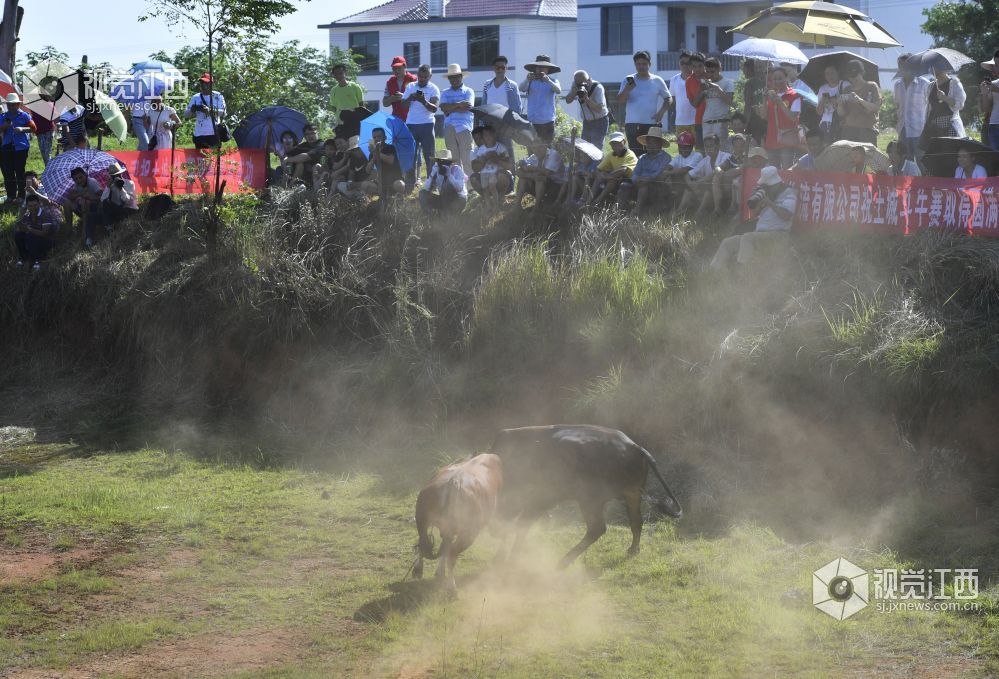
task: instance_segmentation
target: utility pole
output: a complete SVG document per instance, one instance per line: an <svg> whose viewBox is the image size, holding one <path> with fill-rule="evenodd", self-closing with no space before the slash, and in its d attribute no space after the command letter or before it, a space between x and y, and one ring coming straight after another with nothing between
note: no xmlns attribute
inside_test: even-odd
<svg viewBox="0 0 999 679"><path fill-rule="evenodd" d="M20 27L23 17L24 9L18 5L19 0L3 0L3 9L2 22L0 22L0 69L12 78L14 77L14 70L16 46Z"/></svg>

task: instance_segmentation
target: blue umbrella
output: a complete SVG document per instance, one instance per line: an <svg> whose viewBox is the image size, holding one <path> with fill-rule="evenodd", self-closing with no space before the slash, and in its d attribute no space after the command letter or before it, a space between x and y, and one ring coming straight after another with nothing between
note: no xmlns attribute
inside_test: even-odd
<svg viewBox="0 0 999 679"><path fill-rule="evenodd" d="M234 131L233 136L239 148L250 148L267 149L268 133L271 142L279 141L284 131L291 131L295 136L296 142L302 139L307 121L306 116L298 111L284 106L271 106L262 109L244 119Z"/></svg>
<svg viewBox="0 0 999 679"><path fill-rule="evenodd" d="M132 75L114 84L109 91L111 98L121 103L137 103L154 96L162 96L176 84L177 80L171 74L164 72L140 72Z"/></svg>
<svg viewBox="0 0 999 679"><path fill-rule="evenodd" d="M141 61L132 64L131 72L135 73L147 71L152 72L174 72L180 76L180 71L174 65L158 60L148 59Z"/></svg>
<svg viewBox="0 0 999 679"><path fill-rule="evenodd" d="M116 159L108 153L92 149L73 149L52 158L42 174L41 179L46 195L51 199L57 202L61 202L72 186L71 170L79 166L86 171L89 177L96 179L105 188L109 182L108 168L118 163Z"/></svg>
<svg viewBox="0 0 999 679"><path fill-rule="evenodd" d="M361 121L359 139L361 147L366 156L370 154L367 143L372 138L372 131L377 128L384 128L386 135L386 143L394 145L401 169L405 172L415 169L416 149L415 140L404 121L398 117L381 112L376 112Z"/></svg>

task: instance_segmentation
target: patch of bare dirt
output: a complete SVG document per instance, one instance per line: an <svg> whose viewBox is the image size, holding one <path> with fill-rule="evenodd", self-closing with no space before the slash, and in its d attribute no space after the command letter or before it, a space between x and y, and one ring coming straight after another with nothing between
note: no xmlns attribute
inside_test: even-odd
<svg viewBox="0 0 999 679"><path fill-rule="evenodd" d="M54 576L71 566L75 568L84 568L103 558L96 550L89 548L80 548L64 552L30 549L17 549L0 545L0 585L37 581Z"/></svg>
<svg viewBox="0 0 999 679"><path fill-rule="evenodd" d="M199 559L197 552L187 549L175 549L167 553L164 557L148 561L128 567L119 571L117 575L139 582L155 582L163 580L169 570L198 565Z"/></svg>
<svg viewBox="0 0 999 679"><path fill-rule="evenodd" d="M299 650L307 647L309 641L302 632L283 629L251 630L233 635L213 635L196 638L161 642L139 652L119 657L108 657L97 659L84 667L55 671L33 669L14 673L9 679L87 679L111 675L131 677L205 677L226 676L234 673L262 669L294 660L300 655Z"/></svg>

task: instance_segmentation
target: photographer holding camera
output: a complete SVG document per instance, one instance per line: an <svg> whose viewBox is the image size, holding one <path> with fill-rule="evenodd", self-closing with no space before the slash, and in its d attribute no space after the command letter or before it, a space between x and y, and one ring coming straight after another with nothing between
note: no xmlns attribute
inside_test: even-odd
<svg viewBox="0 0 999 679"><path fill-rule="evenodd" d="M586 71L579 70L574 73L573 84L565 99L568 104L578 100L580 106L581 116L583 123L581 137L598 148L603 150L604 142L610 123L610 116L606 101L605 88L601 83L592 79Z"/></svg>
<svg viewBox="0 0 999 679"><path fill-rule="evenodd" d="M112 225L121 221L129 216L138 212L136 188L134 182L124 177L126 170L122 165L117 164L110 167L108 172L110 177L109 185L101 193L101 208L103 216L104 227L109 230Z"/></svg>
<svg viewBox="0 0 999 679"><path fill-rule="evenodd" d="M797 190L784 183L776 167L767 165L761 171L757 185L746 204L757 219L755 231L727 238L722 241L710 265L714 269L726 268L733 262L744 265L753 259L756 248L763 244L780 246L786 240L797 205Z"/></svg>
<svg viewBox="0 0 999 679"><path fill-rule="evenodd" d="M535 61L524 66L528 73L527 77L520 86L521 91L525 93L527 101L526 109L526 116L533 126L538 136L548 142L554 141L555 124L556 98L562 92L560 82L553 76L561 71L560 67L552 63L547 55L538 55Z"/></svg>
<svg viewBox="0 0 999 679"><path fill-rule="evenodd" d="M442 150L436 153L435 162L419 194L419 203L424 212L451 210L458 213L464 208L467 201L466 179L461 165L453 161L452 153L447 150Z"/></svg>

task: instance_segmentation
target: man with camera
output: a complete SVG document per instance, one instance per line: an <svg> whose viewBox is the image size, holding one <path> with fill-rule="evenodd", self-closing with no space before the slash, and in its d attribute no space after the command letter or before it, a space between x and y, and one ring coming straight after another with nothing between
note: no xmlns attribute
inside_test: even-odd
<svg viewBox="0 0 999 679"><path fill-rule="evenodd" d="M109 230L111 226L138 212L137 195L135 184L132 180L125 178L126 168L119 164L109 167L110 182L101 195L101 209L105 228Z"/></svg>
<svg viewBox="0 0 999 679"><path fill-rule="evenodd" d="M193 136L194 145L196 149L216 148L220 146L219 129L222 125L222 120L226 113L226 104L223 95L212 88L214 81L210 74L204 73L198 81L200 91L192 97L186 110L186 118L195 117L195 126Z"/></svg>
<svg viewBox="0 0 999 679"><path fill-rule="evenodd" d="M606 101L605 87L599 82L591 79L587 71L577 70L573 78L573 85L565 99L568 104L578 100L580 106L581 118L583 122L581 136L586 141L603 150L604 142L610 123L610 116Z"/></svg>
<svg viewBox="0 0 999 679"><path fill-rule="evenodd" d="M527 101L527 118L532 124L538 136L550 143L554 138L554 127L556 104L556 97L562 92L558 79L551 77L562 69L552 63L547 55L538 55L535 62L526 64L524 68L529 72L520 89L526 93Z"/></svg>
<svg viewBox="0 0 999 679"><path fill-rule="evenodd" d="M669 110L672 96L664 80L651 72L651 55L648 51L642 50L634 54L633 61L636 71L622 81L618 99L619 104L626 105L625 124L625 132L630 149L637 151L644 151L638 140L639 136L646 135L651 126L661 126L663 118Z"/></svg>
<svg viewBox="0 0 999 679"><path fill-rule="evenodd" d="M762 170L755 190L746 202L752 214L756 216L756 231L726 238L722 241L710 265L714 269L728 268L733 261L744 266L753 259L756 249L762 245L782 245L786 239L797 207L797 191L783 182L776 167L767 165Z"/></svg>
<svg viewBox="0 0 999 679"><path fill-rule="evenodd" d="M453 162L451 151L443 150L437 153L435 162L419 194L419 202L423 212L438 211L442 212L447 211L461 212L467 201L466 177L460 165Z"/></svg>
<svg viewBox="0 0 999 679"><path fill-rule="evenodd" d="M435 117L440 99L440 89L430 81L432 73L430 65L424 64L418 67L416 81L407 85L403 96L409 107L407 126L416 141L416 161L413 176L414 181L419 170L421 153L428 175L433 165L436 150L435 135Z"/></svg>
<svg viewBox="0 0 999 679"><path fill-rule="evenodd" d="M705 60L705 73L700 82L697 94L691 102L694 106L699 107L703 101L703 111L701 145L702 149L706 137L716 135L720 141L720 148L724 151L728 151L730 147L728 142L729 126L732 102L734 97L735 85L731 80L722 77L720 61L712 57Z"/></svg>

